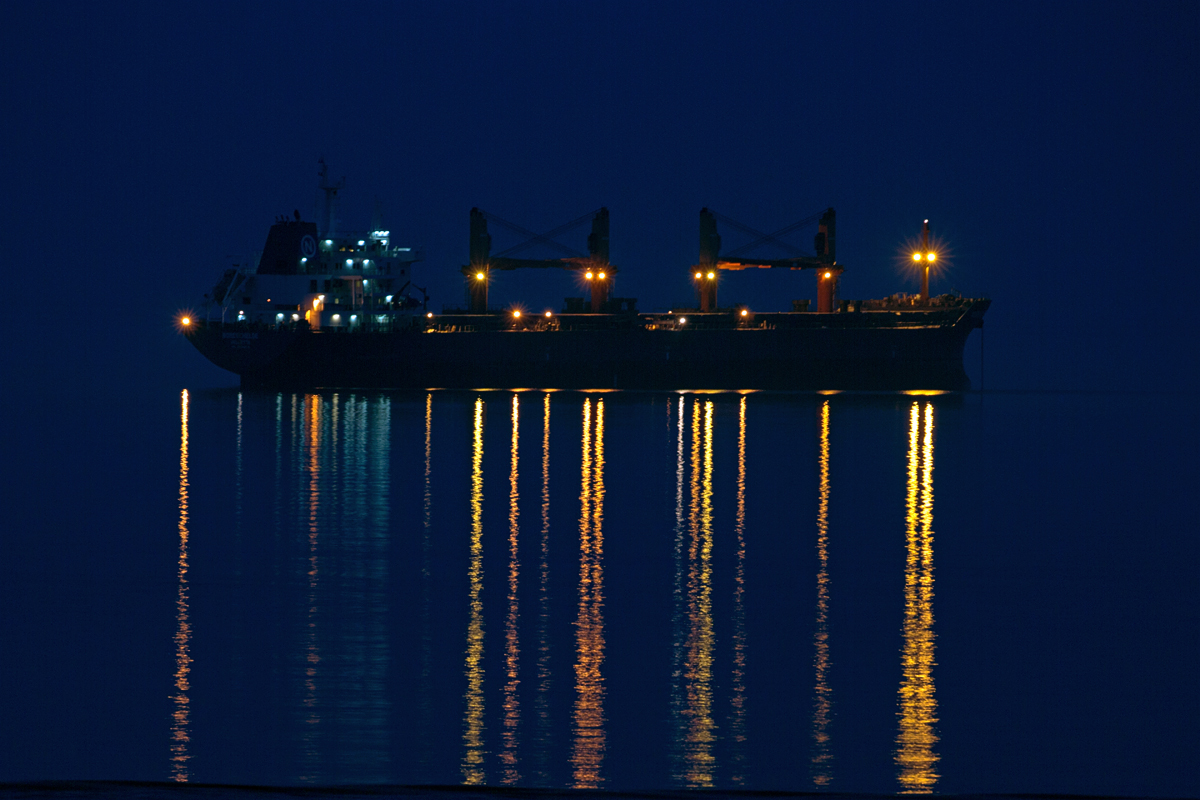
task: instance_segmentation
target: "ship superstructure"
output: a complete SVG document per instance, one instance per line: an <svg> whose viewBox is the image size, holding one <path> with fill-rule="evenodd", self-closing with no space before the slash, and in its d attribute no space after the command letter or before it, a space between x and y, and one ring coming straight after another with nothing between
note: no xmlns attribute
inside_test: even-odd
<svg viewBox="0 0 1200 800"><path fill-rule="evenodd" d="M303 221L299 212L277 218L270 229L262 252L247 265L228 269L206 299L203 315L204 324L265 329L349 331L381 326L391 329L398 320L401 325L411 324L425 304L415 299L415 292L425 293L412 284L412 265L423 258L419 250L394 244L389 230L384 229L378 207L369 231L338 231L338 194L345 180L330 181L324 160L319 161L320 189L323 195L318 222Z"/></svg>

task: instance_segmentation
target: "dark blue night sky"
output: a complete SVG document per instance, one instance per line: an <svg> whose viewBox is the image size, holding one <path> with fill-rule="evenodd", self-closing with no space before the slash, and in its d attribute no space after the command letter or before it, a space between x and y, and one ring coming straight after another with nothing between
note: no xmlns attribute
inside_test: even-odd
<svg viewBox="0 0 1200 800"><path fill-rule="evenodd" d="M876 297L917 288L897 257L926 217L953 257L932 289L994 298L985 333L988 389L1195 388L1199 351L1191 320L1197 280L1200 113L1200 10L1193 2L1009 4L689 4L243 4L13 7L2 25L5 261L10 281L4 329L6 374L50 388L66 373L79 385L233 385L172 332L171 314L200 300L233 256L261 249L270 221L297 208L312 219L318 155L348 179L341 219L348 228L367 226L376 196L396 237L426 250L418 281L428 283L435 308L461 303L468 211L473 205L540 231L606 204L612 213L612 261L622 269L617 290L652 311L693 300L686 270L696 260L697 212L704 205L763 230L774 230L833 204L838 210L844 297ZM787 297L812 297L811 274L733 276L721 298L784 311ZM565 276L516 276L495 288L495 299L558 307L574 290ZM978 336L968 346L968 371L978 376ZM726 228L726 248L744 243Z"/></svg>
<svg viewBox="0 0 1200 800"><path fill-rule="evenodd" d="M925 560L937 534L936 624L943 791L1182 795L1196 792L1198 629L1196 512L1200 457L1200 2L1019 2L155 3L112 4L7 4L0 19L0 266L4 270L0 357L0 782L54 778L167 780L179 708L194 706L194 779L247 783L321 782L297 768L301 668L320 596L329 702L359 703L356 619L373 625L393 655L379 708L400 709L380 723L394 739L378 777L352 767L365 746L337 741L322 781L460 781L469 579L483 540L490 712L498 715L504 609L514 609L520 554L525 682L530 685L540 509L552 507L559 651L576 646L576 597L592 508L604 503L611 788L706 785L664 778L671 715L673 597L683 597L683 522L713 512L718 660L728 659L744 522L753 788L803 790L824 784L788 773L808 749L809 707L816 635L827 619L815 593L828 565L838 791L892 791L902 628L916 582L918 495ZM366 229L377 197L393 242L424 249L415 277L436 309L461 305L472 206L540 232L607 206L618 297L637 297L641 312L691 305L702 206L767 232L835 206L842 298L863 299L919 290L906 247L929 218L941 253L931 290L993 299L983 332L968 339L964 364L979 393L926 398L886 395L430 392L243 393L174 329L178 311L198 308L225 269L260 249L279 214L315 217L319 156L345 181L340 228ZM428 672L442 681L427 772L411 769L414 630L422 608L442 639ZM775 312L816 293L812 273L750 271L722 276L721 303ZM566 274L501 273L491 285L492 304L556 309L579 289ZM572 707L572 662L556 654L558 703ZM493 254L520 240L493 224ZM363 595L358 567L384 569ZM750 239L724 225L725 252ZM813 227L788 240L810 251ZM583 251L586 226L564 240Z"/></svg>

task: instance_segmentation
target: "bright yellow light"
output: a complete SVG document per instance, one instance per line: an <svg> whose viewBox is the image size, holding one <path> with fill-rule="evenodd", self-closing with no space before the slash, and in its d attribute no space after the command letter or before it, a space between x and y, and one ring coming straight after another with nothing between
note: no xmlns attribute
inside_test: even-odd
<svg viewBox="0 0 1200 800"><path fill-rule="evenodd" d="M686 324L687 320L686 317L682 317L680 318L679 319L679 323L682 324Z"/></svg>
<svg viewBox="0 0 1200 800"><path fill-rule="evenodd" d="M313 309L316 310L318 309L320 302L320 300L321 299L317 298L313 300Z"/></svg>
<svg viewBox="0 0 1200 800"><path fill-rule="evenodd" d="M707 275L707 279L711 280L715 278L715 273L710 271Z"/></svg>
<svg viewBox="0 0 1200 800"><path fill-rule="evenodd" d="M826 272L824 275L825 278L828 279L832 277L831 272Z"/></svg>
<svg viewBox="0 0 1200 800"><path fill-rule="evenodd" d="M427 314L427 318L433 318L433 316L434 316L432 312L428 312Z"/></svg>
<svg viewBox="0 0 1200 800"><path fill-rule="evenodd" d="M513 313L513 317L516 318L520 318L521 314L521 310L515 310Z"/></svg>
<svg viewBox="0 0 1200 800"><path fill-rule="evenodd" d="M696 272L694 276L696 280L698 280L702 278L702 274L700 272Z"/></svg>
<svg viewBox="0 0 1200 800"><path fill-rule="evenodd" d="M742 317L748 316L748 310L744 309L740 312Z"/></svg>
<svg viewBox="0 0 1200 800"><path fill-rule="evenodd" d="M926 255L928 262L932 262L936 260L936 254L932 252L931 252Z"/></svg>
<svg viewBox="0 0 1200 800"><path fill-rule="evenodd" d="M588 281L593 279L593 274L591 271L587 271L589 272L586 272L585 277Z"/></svg>
<svg viewBox="0 0 1200 800"><path fill-rule="evenodd" d="M553 314L549 311L546 311L545 313L545 317L550 318L552 315Z"/></svg>
<svg viewBox="0 0 1200 800"><path fill-rule="evenodd" d="M601 271L598 275L599 280L604 280L606 277L606 273L602 272Z"/></svg>
<svg viewBox="0 0 1200 800"><path fill-rule="evenodd" d="M190 317L184 316L180 321L183 326L188 326L192 323Z"/></svg>
<svg viewBox="0 0 1200 800"><path fill-rule="evenodd" d="M912 257L914 261L919 262L921 259L921 254L919 253L913 253Z"/></svg>
<svg viewBox="0 0 1200 800"><path fill-rule="evenodd" d="M482 272L478 272L475 276L477 280L481 280L480 281L484 280L485 276L486 275Z"/></svg>

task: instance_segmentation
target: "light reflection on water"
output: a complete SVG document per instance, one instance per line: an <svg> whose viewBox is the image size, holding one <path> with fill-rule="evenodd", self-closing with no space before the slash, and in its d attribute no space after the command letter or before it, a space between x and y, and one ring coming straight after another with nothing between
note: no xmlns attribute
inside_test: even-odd
<svg viewBox="0 0 1200 800"><path fill-rule="evenodd" d="M474 407L474 430L472 443L470 504L471 514L469 579L470 583L470 610L467 634L465 674L467 679L465 702L466 708L463 729L463 742L465 749L462 765L463 784L478 785L485 783L484 758L485 705L483 657L484 653L483 580L483 456L484 404L482 398L477 398Z"/></svg>
<svg viewBox="0 0 1200 800"><path fill-rule="evenodd" d="M830 582L828 562L829 531L828 526L830 491L830 403L825 400L820 410L819 467L819 498L817 522L817 549L819 564L817 579L817 610L814 634L815 667L813 724L812 781L817 788L829 787L833 779L831 738L832 704L832 691L829 685L830 660L829 651L829 622Z"/></svg>
<svg viewBox="0 0 1200 800"><path fill-rule="evenodd" d="M914 402L910 410L907 484L905 598L903 629L902 680L899 690L899 727L895 757L900 791L907 793L928 793L933 791L939 778L936 768L939 758L933 747L937 744L937 706L933 676L935 641L933 626L933 497L934 409L931 403L925 402L923 412L919 403Z"/></svg>
<svg viewBox="0 0 1200 800"><path fill-rule="evenodd" d="M519 491L518 487L519 469L519 395L512 396L511 456L509 504L509 534L508 605L505 626L505 663L506 681L503 692L504 721L503 726L503 747L500 758L503 767L502 783L513 785L521 783L521 776L518 766L520 714L519 685L520 646L519 637L519 606L518 593L520 572L518 551L519 537Z"/></svg>
<svg viewBox="0 0 1200 800"><path fill-rule="evenodd" d="M470 397L468 429L461 426L462 395L426 393L419 401L387 395L323 394L270 396L273 421L246 408L237 394L233 504L237 535L257 498L245 465L262 433L271 433L274 497L270 517L277 542L299 533L303 548L291 550L300 603L282 612L291 619L291 706L295 782L448 782L439 762L453 749L457 782L597 788L614 784L610 703L644 677L609 669L608 641L625 627L607 611L607 588L629 564L605 564L611 505L609 476L639 468L628 461L611 465L607 436L632 408L614 396L559 394L553 401L580 425L576 439L551 426L552 394L491 393ZM673 530L632 531L666 555L663 659L648 651L639 671L666 668L643 679L663 687L662 707L640 710L665 721L665 738L644 746L661 749L667 784L689 788L756 785L750 755L766 732L755 726L754 704L771 705L779 698L756 695L753 677L768 674L777 665L755 661L748 620L755 596L750 554L770 551L773 542L751 523L758 488L751 479L751 415L757 399L682 394L658 399L670 419L671 486ZM938 787L933 613L933 403L912 402L908 415L905 517L904 616L900 639L901 680L895 741L896 789L929 792ZM795 733L809 738L807 760L812 786L826 789L834 782L832 577L831 552L835 552L833 398L823 398L808 432L816 441L816 457L796 467L815 481L815 524L800 525L799 537L815 547L816 617L809 610L812 698L807 734L798 714ZM184 391L181 409L175 669L169 777L180 782L198 777L188 749L196 735L189 692L193 642L189 608L189 397ZM413 638L397 641L393 612L398 545L413 533ZM445 587L446 544L464 547L455 568L466 592L453 599ZM761 596L761 602L807 604L814 578L794 575L795 597ZM578 552L555 536L554 512L573 515ZM552 605L554 581L575 575L571 608ZM462 504L439 504L440 486L463 485ZM502 404L508 422L489 434L486 413ZM441 632L458 622L453 669ZM459 719L454 747L443 737L447 713ZM485 480L507 480L507 492L485 497ZM412 526L396 523L396 508L413 505ZM393 473L413 475L413 489L394 484ZM557 645L570 648L570 662L551 660ZM562 492L578 468L578 493ZM488 566L506 579L484 585ZM435 462L452 466L435 482ZM410 708L416 735L404 732Z"/></svg>
<svg viewBox="0 0 1200 800"><path fill-rule="evenodd" d="M189 396L186 389L181 394L180 424L181 428L178 503L179 512L176 615L174 688L170 756L171 765L170 778L177 782L187 782L189 778L188 764L189 756L188 752L190 717L189 683L191 626L188 613L188 566L189 514L188 415Z"/></svg>
<svg viewBox="0 0 1200 800"><path fill-rule="evenodd" d="M604 470L604 400L596 400L594 410L591 398L585 398L582 413L582 482L580 498L580 555L578 601L578 615L576 621L575 703L573 722L573 746L571 758L574 788L599 788L604 782L603 770L606 744L604 707L605 689L602 671L604 660L603 567Z"/></svg>

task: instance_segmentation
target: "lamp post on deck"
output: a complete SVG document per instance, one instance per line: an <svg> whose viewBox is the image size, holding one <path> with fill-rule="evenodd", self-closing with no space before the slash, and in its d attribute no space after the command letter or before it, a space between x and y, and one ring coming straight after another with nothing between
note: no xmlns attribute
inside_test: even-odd
<svg viewBox="0 0 1200 800"><path fill-rule="evenodd" d="M922 272L920 299L921 305L929 304L929 274L931 266L936 260L936 253L930 249L930 235L929 220L925 219L923 226L922 241L920 251L912 253L913 261L921 266Z"/></svg>

